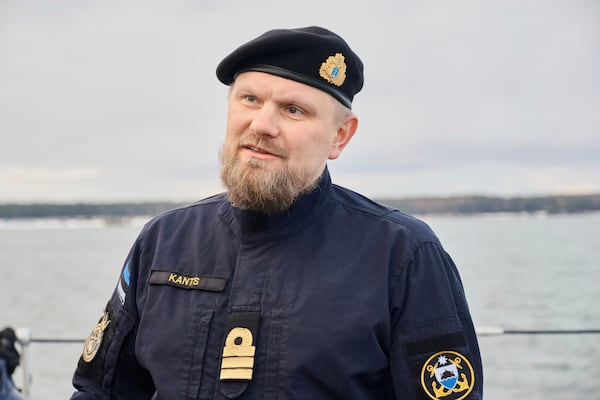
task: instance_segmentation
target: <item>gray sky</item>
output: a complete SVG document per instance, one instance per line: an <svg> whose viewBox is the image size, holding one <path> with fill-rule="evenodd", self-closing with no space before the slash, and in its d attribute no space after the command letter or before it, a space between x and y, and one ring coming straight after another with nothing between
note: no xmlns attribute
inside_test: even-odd
<svg viewBox="0 0 600 400"><path fill-rule="evenodd" d="M147 1L74 0L56 1L0 0L0 202L37 201L194 200L223 190L218 177L218 151L223 138L227 89L216 80L214 69L221 59L240 44L272 28L322 25L343 35L365 63L365 88L355 97L354 108L361 121L357 134L340 159L329 163L335 182L374 197L473 194L513 195L600 192L600 3L596 0L551 0L355 1L241 1L193 0Z"/></svg>

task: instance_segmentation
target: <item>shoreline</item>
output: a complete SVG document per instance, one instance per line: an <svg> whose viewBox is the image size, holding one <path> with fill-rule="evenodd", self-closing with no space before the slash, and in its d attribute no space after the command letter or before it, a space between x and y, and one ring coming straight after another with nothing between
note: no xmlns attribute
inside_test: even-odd
<svg viewBox="0 0 600 400"><path fill-rule="evenodd" d="M570 214L600 211L600 193L580 195L555 195L520 197L483 196L478 195L466 196L398 198L373 198L373 200L411 215L471 215L513 213L533 214L544 213L549 215L558 214ZM0 220L47 218L103 218L117 222L121 219L135 218L158 215L168 210L195 203L192 201L188 202L164 201L146 201L148 202L75 203L0 203Z"/></svg>

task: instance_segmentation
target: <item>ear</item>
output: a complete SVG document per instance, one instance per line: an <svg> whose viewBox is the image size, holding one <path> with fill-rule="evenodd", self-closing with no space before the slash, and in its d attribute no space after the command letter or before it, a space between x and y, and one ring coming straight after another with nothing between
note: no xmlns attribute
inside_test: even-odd
<svg viewBox="0 0 600 400"><path fill-rule="evenodd" d="M343 150L349 142L354 135L358 127L358 118L352 113L343 123L338 129L335 137L330 149L330 152L328 158L333 160L339 157Z"/></svg>

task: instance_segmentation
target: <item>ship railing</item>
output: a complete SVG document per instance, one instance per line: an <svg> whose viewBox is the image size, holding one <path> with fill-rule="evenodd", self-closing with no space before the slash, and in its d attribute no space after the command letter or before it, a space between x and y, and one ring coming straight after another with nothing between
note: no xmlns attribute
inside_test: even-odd
<svg viewBox="0 0 600 400"><path fill-rule="evenodd" d="M21 357L20 366L22 373L22 386L21 390L23 395L26 399L31 400L31 379L28 347L33 343L52 344L81 344L85 342L85 339L73 338L53 338L33 337L31 329L26 327L16 328L15 331L20 348ZM498 336L509 335L577 335L600 334L600 329L507 329L495 326L477 326L476 333L478 337Z"/></svg>

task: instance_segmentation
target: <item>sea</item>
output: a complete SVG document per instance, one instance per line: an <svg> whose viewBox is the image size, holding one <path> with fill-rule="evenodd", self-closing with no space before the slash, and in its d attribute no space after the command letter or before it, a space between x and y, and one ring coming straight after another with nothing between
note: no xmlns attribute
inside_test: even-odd
<svg viewBox="0 0 600 400"><path fill-rule="evenodd" d="M484 368L484 398L488 400L526 399L560 400L573 399L600 400L600 333L572 333L577 330L600 330L600 213L546 215L542 214L427 215L419 217L432 227L459 268L475 324L482 331L490 327L500 330L536 332L479 336ZM117 221L98 218L66 219L0 220L0 329L5 326L29 329L34 340L74 339L75 343L33 342L23 349L29 377L32 400L68 399L72 393L71 378L85 339L97 321L115 285L125 257L148 216ZM22 386L24 369L19 367L14 376L17 385Z"/></svg>

